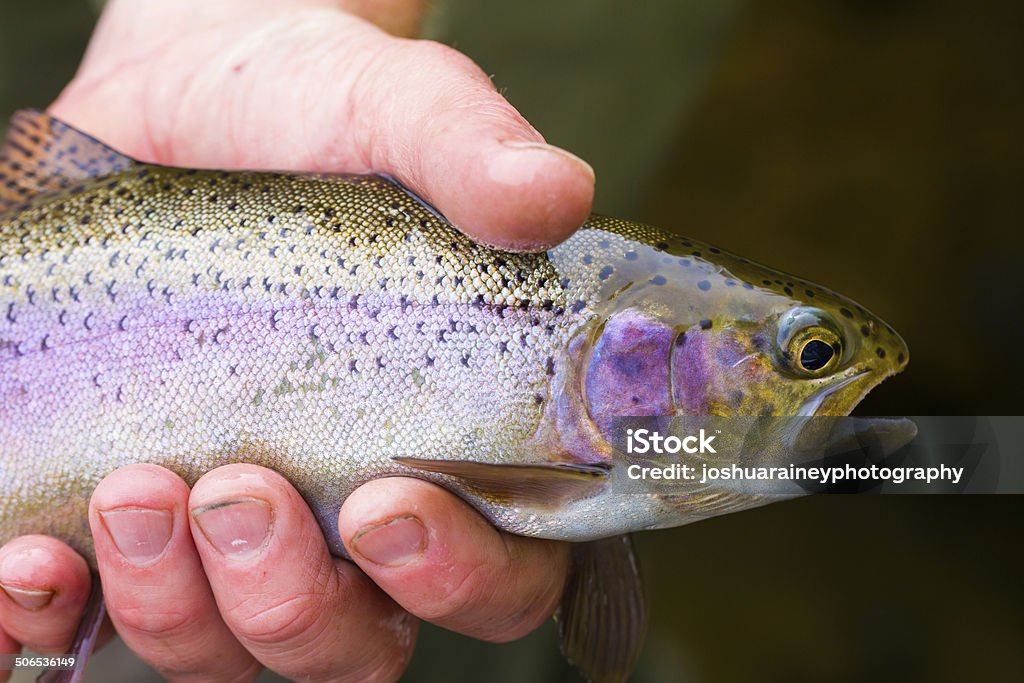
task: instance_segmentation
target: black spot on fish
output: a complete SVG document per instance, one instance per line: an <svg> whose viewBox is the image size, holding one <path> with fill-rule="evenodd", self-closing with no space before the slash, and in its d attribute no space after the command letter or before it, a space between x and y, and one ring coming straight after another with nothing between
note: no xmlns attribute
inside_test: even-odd
<svg viewBox="0 0 1024 683"><path fill-rule="evenodd" d="M863 336L866 337L870 336L871 331L868 325L863 325L860 327L860 331Z"/></svg>
<svg viewBox="0 0 1024 683"><path fill-rule="evenodd" d="M884 349L880 347L879 347L877 348L876 349L876 354L879 358L883 359L886 357L886 353Z"/></svg>
<svg viewBox="0 0 1024 683"><path fill-rule="evenodd" d="M546 372L547 376L554 376L555 372L555 363L553 357L548 357L546 363Z"/></svg>
<svg viewBox="0 0 1024 683"><path fill-rule="evenodd" d="M805 292L806 296L810 298L814 298L815 297L815 293L811 290L806 288Z"/></svg>
<svg viewBox="0 0 1024 683"><path fill-rule="evenodd" d="M663 251L669 248L669 244L668 243L663 241L660 241L655 244L655 248L659 250Z"/></svg>
<svg viewBox="0 0 1024 683"><path fill-rule="evenodd" d="M784 293L788 296L793 296L793 291L790 286L785 286L783 289Z"/></svg>
<svg viewBox="0 0 1024 683"><path fill-rule="evenodd" d="M609 278L614 271L614 269L610 266L606 266L601 269L598 275L599 279L603 281Z"/></svg>
<svg viewBox="0 0 1024 683"><path fill-rule="evenodd" d="M634 251L630 251L625 253L625 259L629 261L634 261L638 259L638 254Z"/></svg>
<svg viewBox="0 0 1024 683"><path fill-rule="evenodd" d="M679 260L678 258L678 263L685 267L689 267L691 265L691 261L689 259L685 258L680 258Z"/></svg>
<svg viewBox="0 0 1024 683"><path fill-rule="evenodd" d="M677 347L683 347L686 342L686 332L680 332L676 337L673 344Z"/></svg>
<svg viewBox="0 0 1024 683"><path fill-rule="evenodd" d="M702 319L699 323L701 330L707 330L712 328L713 322L709 319Z"/></svg>
<svg viewBox="0 0 1024 683"><path fill-rule="evenodd" d="M902 364L905 360L905 356L902 352L898 354L897 359L898 363Z"/></svg>
<svg viewBox="0 0 1024 683"><path fill-rule="evenodd" d="M586 306L585 301L581 300L576 300L572 305L570 309L572 313L578 313L583 310Z"/></svg>
<svg viewBox="0 0 1024 683"><path fill-rule="evenodd" d="M661 286L667 283L666 277L659 275L649 280L650 284Z"/></svg>
<svg viewBox="0 0 1024 683"><path fill-rule="evenodd" d="M854 318L853 313L844 307L840 308L840 313L845 317L849 319L850 319Z"/></svg>
<svg viewBox="0 0 1024 683"><path fill-rule="evenodd" d="M702 280L698 282L697 287L702 291L708 291L711 287L711 283L707 280Z"/></svg>
<svg viewBox="0 0 1024 683"><path fill-rule="evenodd" d="M721 250L715 247L709 247L709 252L715 254L722 254Z"/></svg>
<svg viewBox="0 0 1024 683"><path fill-rule="evenodd" d="M772 281L767 279L763 279L762 282L762 284L766 286L770 286L772 285Z"/></svg>

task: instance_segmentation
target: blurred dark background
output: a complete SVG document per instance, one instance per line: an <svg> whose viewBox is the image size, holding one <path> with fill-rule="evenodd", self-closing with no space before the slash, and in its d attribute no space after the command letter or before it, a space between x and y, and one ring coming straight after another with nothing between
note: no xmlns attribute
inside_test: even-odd
<svg viewBox="0 0 1024 683"><path fill-rule="evenodd" d="M515 105L550 139L592 161L598 176L597 210L667 227L830 286L873 309L905 336L912 351L909 369L874 392L857 412L865 414L1022 414L1024 257L1021 214L1024 207L1024 3L927 2L923 0L791 0L767 3L720 0L576 1L495 3L452 0L436 4L426 32L476 58ZM920 681L1019 680L1024 669L1024 599L1021 555L1024 503L1016 496L832 496L803 499L638 538L654 616L637 681ZM79 0L3 0L0 27L0 118L23 106L45 106L72 75L102 2ZM516 644L491 647L429 628L423 635L408 681L575 680L560 661L551 626ZM138 680L141 670L114 651L101 657L108 667L98 680Z"/></svg>

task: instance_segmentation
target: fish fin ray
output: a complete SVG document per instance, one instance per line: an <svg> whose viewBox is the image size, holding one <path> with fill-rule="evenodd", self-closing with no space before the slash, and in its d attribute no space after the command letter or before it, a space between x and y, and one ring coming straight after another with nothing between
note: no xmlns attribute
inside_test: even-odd
<svg viewBox="0 0 1024 683"><path fill-rule="evenodd" d="M642 579L630 536L624 535L572 545L572 561L561 605L556 615L559 628L561 650L566 657L591 683L619 683L627 680L635 665L641 650L647 626L647 609Z"/></svg>
<svg viewBox="0 0 1024 683"><path fill-rule="evenodd" d="M102 587L98 576L94 574L90 594L71 648L70 653L76 655L76 664L74 669L63 670L51 669L44 670L36 679L36 683L80 683L83 679L86 665L94 649L106 612L102 591Z"/></svg>
<svg viewBox="0 0 1024 683"><path fill-rule="evenodd" d="M606 469L597 466L556 463L495 464L477 461L430 459L407 457L394 457L394 461L417 470L447 475L459 480L469 488L488 498L503 502L535 507L555 507L566 502L592 496L599 492L607 483L608 473Z"/></svg>
<svg viewBox="0 0 1024 683"><path fill-rule="evenodd" d="M16 112L11 118L3 146L0 150L0 214L30 201L34 198L68 189L77 183L121 171L138 163L83 132L39 110L26 109Z"/></svg>

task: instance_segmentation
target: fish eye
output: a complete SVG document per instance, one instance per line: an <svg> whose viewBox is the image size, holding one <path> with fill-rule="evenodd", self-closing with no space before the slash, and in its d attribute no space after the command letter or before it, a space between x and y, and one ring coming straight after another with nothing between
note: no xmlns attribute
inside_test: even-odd
<svg viewBox="0 0 1024 683"><path fill-rule="evenodd" d="M792 310L783 316L779 323L778 346L782 363L787 370L804 377L819 377L827 375L836 369L841 362L843 349L843 339L837 327L825 312L818 309L798 308Z"/></svg>
<svg viewBox="0 0 1024 683"><path fill-rule="evenodd" d="M819 371L827 365L835 355L833 348L821 339L812 338L804 344L799 356L799 363L802 368L808 371L813 372Z"/></svg>

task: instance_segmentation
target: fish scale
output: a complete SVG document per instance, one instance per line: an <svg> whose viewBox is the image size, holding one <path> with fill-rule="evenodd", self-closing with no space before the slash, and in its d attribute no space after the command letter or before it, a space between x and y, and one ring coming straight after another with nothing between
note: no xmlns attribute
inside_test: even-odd
<svg viewBox="0 0 1024 683"><path fill-rule="evenodd" d="M67 541L96 566L87 518L88 498L103 477L121 466L142 462L166 466L190 484L220 464L251 463L275 469L295 485L315 513L333 554L346 556L335 522L347 494L369 479L403 474L433 481L460 495L502 530L529 536L576 541L559 620L563 651L592 681L625 680L639 653L647 614L628 532L682 524L771 502L771 495L699 485L623 493L624 458L613 446L615 419L633 416L847 415L871 388L907 365L907 347L893 329L862 307L835 292L691 239L623 220L593 215L570 239L543 254L504 253L472 242L414 194L387 177L189 170L141 164L41 112L18 112L0 157L0 540L40 532ZM891 444L911 431L867 420L857 428ZM760 459L782 458L792 433L765 434ZM84 622L77 648L87 655L93 633Z"/></svg>
<svg viewBox="0 0 1024 683"><path fill-rule="evenodd" d="M544 256L503 254L481 247L448 227L395 184L376 177L323 178L277 174L200 172L154 167L132 170L34 206L0 225L0 239L19 246L0 265L9 315L1 320L0 441L37 466L48 452L88 468L77 471L75 489L62 492L48 479L18 491L17 498L43 502L36 515L25 515L22 506L5 506L4 513L20 515L16 531L41 530L66 537L65 520L82 518L86 498L55 516L49 501L92 487L115 467L139 461L163 464L191 481L219 464L245 459L324 486L303 492L312 500L341 500L361 481L397 471L392 455L442 457L464 450L494 461L521 461L526 454L507 445L525 441L538 422L546 389L548 362L586 315L565 310L585 292L557 274ZM88 537L76 532L77 547L88 553ZM5 496L16 497L5 477ZM141 199L157 187L158 199ZM52 418L75 415L73 424Z"/></svg>

